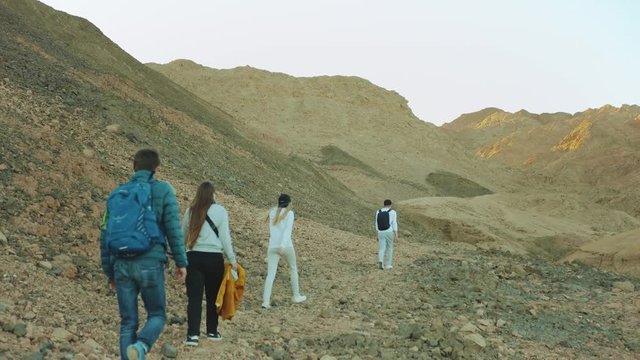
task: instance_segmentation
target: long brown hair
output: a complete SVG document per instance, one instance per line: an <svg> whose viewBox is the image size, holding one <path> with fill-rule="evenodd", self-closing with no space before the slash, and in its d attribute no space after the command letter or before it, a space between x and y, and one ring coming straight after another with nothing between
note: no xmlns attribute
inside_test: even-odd
<svg viewBox="0 0 640 360"><path fill-rule="evenodd" d="M209 207L215 202L213 197L215 190L214 185L210 182L207 181L200 184L195 197L192 202L189 208L190 212L190 217L187 235L185 241L188 249L192 249L195 244L205 220Z"/></svg>

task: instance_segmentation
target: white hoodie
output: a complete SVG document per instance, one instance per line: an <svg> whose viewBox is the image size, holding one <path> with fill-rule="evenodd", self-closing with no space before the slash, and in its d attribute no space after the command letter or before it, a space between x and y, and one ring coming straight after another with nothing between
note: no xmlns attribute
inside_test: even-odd
<svg viewBox="0 0 640 360"><path fill-rule="evenodd" d="M293 247L292 236L292 232L294 220L294 212L290 210L285 219L282 219L277 225L273 225L273 220L279 208L275 207L269 211L269 226L270 232L269 245L269 249L276 248L282 248ZM280 211L286 211L284 208Z"/></svg>
<svg viewBox="0 0 640 360"><path fill-rule="evenodd" d="M186 249L187 251L193 251L219 253L224 253L231 264L236 263L236 258L233 249L233 245L231 239L227 212L225 208L217 204L212 204L206 213L218 229L219 238L215 233L206 220L201 228L195 244L192 249ZM187 234L190 218L190 209L188 208L185 213L182 224L182 228L185 239L187 238Z"/></svg>

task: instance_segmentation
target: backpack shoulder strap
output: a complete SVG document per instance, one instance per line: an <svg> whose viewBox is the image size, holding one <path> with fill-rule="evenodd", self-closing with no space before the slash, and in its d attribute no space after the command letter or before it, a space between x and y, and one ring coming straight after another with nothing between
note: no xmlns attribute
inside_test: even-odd
<svg viewBox="0 0 640 360"><path fill-rule="evenodd" d="M205 220L206 218L206 220L216 235L218 238L219 236L218 228L215 225L211 218L210 218L208 214L207 213Z"/></svg>

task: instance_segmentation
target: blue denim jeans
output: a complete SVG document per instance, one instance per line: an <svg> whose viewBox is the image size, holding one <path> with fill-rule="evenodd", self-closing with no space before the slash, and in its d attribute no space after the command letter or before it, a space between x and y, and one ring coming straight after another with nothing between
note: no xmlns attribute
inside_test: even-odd
<svg viewBox="0 0 640 360"><path fill-rule="evenodd" d="M137 259L119 259L114 262L114 276L121 320L120 335L120 350L121 358L126 360L126 347L138 341L144 343L149 350L155 343L162 331L166 321L166 304L164 263L154 259ZM141 296L147 315L147 320L141 331L137 332L139 326L138 303L138 295Z"/></svg>

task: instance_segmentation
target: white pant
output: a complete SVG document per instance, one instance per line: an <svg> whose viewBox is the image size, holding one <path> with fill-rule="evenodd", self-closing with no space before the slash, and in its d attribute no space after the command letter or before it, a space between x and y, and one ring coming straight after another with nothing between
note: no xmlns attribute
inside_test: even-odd
<svg viewBox="0 0 640 360"><path fill-rule="evenodd" d="M270 248L268 251L268 269L267 276L265 280L263 296L263 305L269 305L271 296L273 283L275 279L279 261L280 259L280 248ZM296 258L294 247L287 247L282 250L284 250L284 257L288 265L290 276L290 282L294 298L300 296Z"/></svg>
<svg viewBox="0 0 640 360"><path fill-rule="evenodd" d="M386 266L392 266L393 247L394 237L394 231L382 231L378 233L379 248L378 257L378 261L382 263L384 260L385 251L387 256Z"/></svg>

